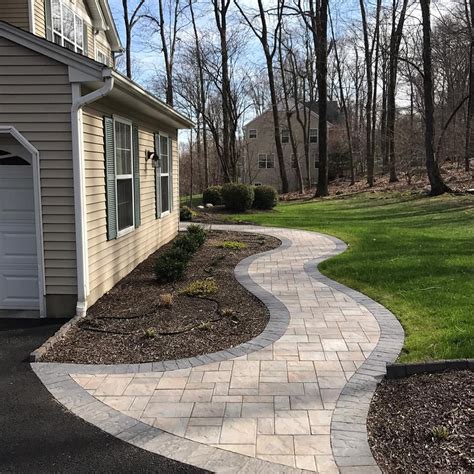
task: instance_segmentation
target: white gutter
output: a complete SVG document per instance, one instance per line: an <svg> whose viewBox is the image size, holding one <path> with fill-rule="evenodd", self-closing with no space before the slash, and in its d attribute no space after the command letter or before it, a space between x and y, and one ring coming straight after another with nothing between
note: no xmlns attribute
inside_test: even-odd
<svg viewBox="0 0 474 474"><path fill-rule="evenodd" d="M77 290L78 292L76 310L76 315L81 316L85 316L87 309L88 283L88 260L87 237L86 204L83 138L83 129L82 108L87 105L105 96L111 92L114 86L114 80L111 69L105 69L103 72L104 82L103 86L96 90L84 96L81 96L81 83L72 83L72 106L71 110L72 144L73 173L74 183L75 224L76 242Z"/></svg>

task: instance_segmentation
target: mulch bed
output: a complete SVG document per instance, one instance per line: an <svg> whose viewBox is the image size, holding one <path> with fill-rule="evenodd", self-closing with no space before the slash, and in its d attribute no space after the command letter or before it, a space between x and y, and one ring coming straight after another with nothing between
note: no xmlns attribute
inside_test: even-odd
<svg viewBox="0 0 474 474"><path fill-rule="evenodd" d="M279 247L280 241L274 237L245 233L212 231L208 233L208 239L192 258L188 265L185 278L174 284L159 284L154 277L154 264L157 256L169 248L171 244L166 245L153 254L93 305L88 311L87 316L74 327L43 356L42 361L106 364L151 362L191 357L230 348L252 339L263 331L269 319L269 313L266 306L239 284L234 276L234 268L244 257ZM179 293L191 282L212 278L218 287L217 293L204 297L192 297ZM245 244L247 248L237 249L220 248L216 245L224 241L237 241ZM172 305L168 308L159 300L162 294L172 294Z"/></svg>
<svg viewBox="0 0 474 474"><path fill-rule="evenodd" d="M469 371L452 371L438 374L415 375L408 378L396 380L384 380L378 387L371 404L368 421L369 442L378 465L385 473L461 473L474 472L474 373Z"/></svg>

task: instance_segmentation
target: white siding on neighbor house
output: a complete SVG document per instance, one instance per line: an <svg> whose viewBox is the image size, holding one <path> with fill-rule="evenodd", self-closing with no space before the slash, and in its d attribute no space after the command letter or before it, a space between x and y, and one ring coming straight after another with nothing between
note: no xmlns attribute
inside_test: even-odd
<svg viewBox="0 0 474 474"><path fill-rule="evenodd" d="M28 0L0 0L0 20L7 22L22 29L29 30L30 26L29 21Z"/></svg>
<svg viewBox="0 0 474 474"><path fill-rule="evenodd" d="M77 294L73 186L70 115L71 105L71 92L68 76L67 67L0 37L0 125L13 125L25 136L40 153L40 166L45 260L46 294L65 295Z"/></svg>
<svg viewBox="0 0 474 474"><path fill-rule="evenodd" d="M179 217L178 176L179 176L176 131L153 125L153 121L144 121L126 115L124 111L111 108L110 103L106 106L96 103L84 110L84 141L86 188L86 200L89 271L89 290L88 305L92 304L115 284L130 272L142 261L159 247L173 238L177 232ZM115 113L131 120L139 127L140 188L141 192L141 226L129 233L111 241L107 241L105 169L103 115L111 116ZM159 219L155 219L155 185L154 168L145 161L146 152L154 148L153 133L160 131L167 133L172 137L173 169L173 211L168 215Z"/></svg>

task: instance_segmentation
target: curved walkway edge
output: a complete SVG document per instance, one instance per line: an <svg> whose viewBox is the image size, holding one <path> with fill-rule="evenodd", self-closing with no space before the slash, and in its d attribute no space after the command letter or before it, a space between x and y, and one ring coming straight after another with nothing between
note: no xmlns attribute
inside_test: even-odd
<svg viewBox="0 0 474 474"><path fill-rule="evenodd" d="M370 401L387 363L394 361L402 348L404 336L400 323L386 308L360 293L325 277L316 268L320 262L345 250L346 245L338 239L318 233L297 230L236 225L211 225L211 229L263 233L279 238L283 244L279 248L246 258L235 268L235 276L241 284L266 304L270 312L270 320L265 330L254 339L229 350L181 360L144 364L94 365L47 363L31 363L33 370L56 399L75 414L111 434L134 445L179 461L216 472L379 472L367 441L366 420Z"/></svg>

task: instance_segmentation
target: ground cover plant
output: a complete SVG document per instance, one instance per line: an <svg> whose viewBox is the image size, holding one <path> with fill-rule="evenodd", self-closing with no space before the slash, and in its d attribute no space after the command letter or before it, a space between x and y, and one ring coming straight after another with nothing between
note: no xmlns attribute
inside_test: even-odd
<svg viewBox="0 0 474 474"><path fill-rule="evenodd" d="M251 339L263 331L268 321L268 309L260 301L241 286L234 277L234 269L238 262L250 255L278 247L279 242L276 238L244 233L213 231L207 234L198 226L189 226L188 234L203 244L191 255L181 249L181 236L157 251L135 269L90 308L86 317L47 352L43 360L52 361L86 363L133 363L176 359L204 354L230 348ZM157 263L164 255L172 262L180 262L179 258L183 258L182 273L173 279L157 279ZM233 249L219 248L217 244L224 241L235 241L245 243L245 248ZM165 262L163 273L170 272L170 262Z"/></svg>
<svg viewBox="0 0 474 474"><path fill-rule="evenodd" d="M365 193L341 198L280 204L273 212L240 215L234 218L270 226L289 227L322 232L337 236L349 244L349 249L342 254L322 263L319 268L327 276L350 287L361 291L391 309L400 320L406 332L406 341L399 360L404 361L473 357L474 353L474 238L474 198L470 196L455 196L449 195L433 198L411 193Z"/></svg>

